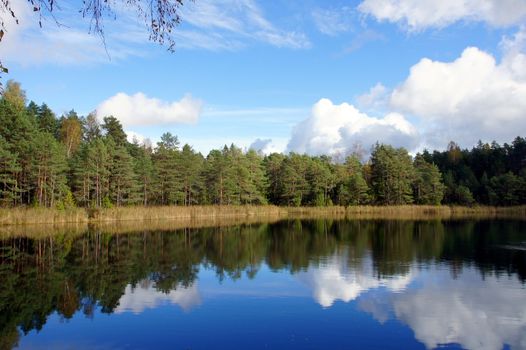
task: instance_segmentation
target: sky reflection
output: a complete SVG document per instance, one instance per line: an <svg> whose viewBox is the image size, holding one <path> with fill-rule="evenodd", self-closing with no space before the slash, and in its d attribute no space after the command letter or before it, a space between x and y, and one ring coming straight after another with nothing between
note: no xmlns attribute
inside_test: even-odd
<svg viewBox="0 0 526 350"><path fill-rule="evenodd" d="M152 309L167 304L177 305L187 312L201 303L201 299L198 288L198 282L194 283L188 287L179 285L168 293L164 293L156 289L153 283L148 280L144 280L138 285L134 287L130 285L126 287L124 295L120 298L119 303L114 312L116 313L131 312L135 314L140 314L146 309Z"/></svg>

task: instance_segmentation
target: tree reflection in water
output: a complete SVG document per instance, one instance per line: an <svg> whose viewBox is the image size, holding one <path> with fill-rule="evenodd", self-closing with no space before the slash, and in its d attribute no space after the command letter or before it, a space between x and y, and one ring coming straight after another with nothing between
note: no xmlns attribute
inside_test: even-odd
<svg viewBox="0 0 526 350"><path fill-rule="evenodd" d="M494 349L507 342L519 347L526 347L526 311L525 307L526 253L521 247L525 240L526 224L520 221L371 221L291 220L270 224L255 224L224 227L152 232L144 229L136 233L114 234L93 230L81 235L59 234L43 238L6 238L0 241L0 349L10 348L17 343L21 335L44 326L49 315L55 312L67 320L79 311L92 318L95 310L105 313L117 313L129 310L136 313L163 303L177 304L187 311L202 302L198 288L198 274L202 268L213 270L220 281L226 279L255 278L263 264L273 270L290 272L311 289L315 300L324 307L329 307L337 300L348 302L373 289L385 289L391 292L387 300L371 298L360 300L360 307L382 322L392 316L409 325L417 338L430 348L445 342L457 342L469 347ZM416 276L423 287L406 289ZM514 284L512 289L500 290L500 283ZM507 318L511 326L502 326L502 317ZM481 333L478 342L473 342L473 334Z"/></svg>

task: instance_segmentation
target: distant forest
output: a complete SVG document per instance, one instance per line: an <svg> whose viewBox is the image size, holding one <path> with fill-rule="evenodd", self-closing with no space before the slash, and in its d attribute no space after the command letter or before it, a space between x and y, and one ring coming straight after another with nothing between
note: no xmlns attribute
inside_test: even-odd
<svg viewBox="0 0 526 350"><path fill-rule="evenodd" d="M413 157L405 149L377 143L366 161L358 154L351 154L342 162L335 162L328 156L311 156L292 153L263 155L253 150L244 151L233 145L210 151L206 157L188 145L180 146L177 136L165 132L157 144L129 142L121 124L115 117L107 116L99 122L93 113L83 118L72 111L58 118L45 104L28 103L19 83L9 81L0 100L0 206L42 206L63 209L76 206L87 207L105 207L131 205L185 205L210 204L227 205L250 204L270 204L292 206L440 204L508 206L526 204L526 138L518 137L509 144L479 143L470 150L462 149L452 141L445 151L426 151Z"/></svg>

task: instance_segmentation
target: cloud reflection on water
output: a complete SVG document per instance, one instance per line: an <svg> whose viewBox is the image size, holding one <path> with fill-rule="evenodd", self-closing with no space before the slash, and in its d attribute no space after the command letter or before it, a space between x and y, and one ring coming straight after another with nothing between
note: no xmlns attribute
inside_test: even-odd
<svg viewBox="0 0 526 350"><path fill-rule="evenodd" d="M456 279L452 279L447 271L437 271L423 279L421 288L410 290L402 294L392 296L392 307L397 318L411 327L417 339L421 341L429 348L433 348L445 343L457 343L468 349L495 350L502 349L505 344L510 345L514 349L526 349L526 289L515 278L486 276L483 280L475 269L467 269ZM437 282L437 274L441 274L440 278Z"/></svg>
<svg viewBox="0 0 526 350"><path fill-rule="evenodd" d="M406 274L385 278L377 278L374 273L373 262L370 256L366 257L352 267L349 267L349 262L346 255L335 255L319 266L310 266L306 272L302 272L298 274L298 278L312 289L314 299L322 306L326 308L332 306L335 301L340 300L346 302L354 300L364 293L370 290L382 287L394 292L399 292L405 290L415 276L415 271L410 271Z"/></svg>
<svg viewBox="0 0 526 350"><path fill-rule="evenodd" d="M187 287L180 285L168 293L164 293L156 289L150 281L146 280L141 282L138 286L133 287L130 285L126 286L124 295L120 298L118 307L115 309L115 313L131 312L138 315L147 309L152 309L164 304L179 305L185 312L202 303L197 282Z"/></svg>

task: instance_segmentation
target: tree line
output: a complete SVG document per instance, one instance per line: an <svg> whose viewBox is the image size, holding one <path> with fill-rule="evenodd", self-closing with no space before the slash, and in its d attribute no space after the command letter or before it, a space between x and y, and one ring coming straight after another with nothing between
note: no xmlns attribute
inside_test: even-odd
<svg viewBox="0 0 526 350"><path fill-rule="evenodd" d="M25 93L18 82L9 81L0 100L0 205L5 207L18 206L74 207L105 207L131 205L184 205L215 204L219 205L266 204L294 206L438 204L483 205L517 205L526 203L526 139L518 136L511 144L481 143L469 151L452 142L445 151L424 151L413 157L404 149L378 143L373 146L370 157L366 160L359 154L351 154L342 162L336 162L328 156L311 156L294 153L287 154L275 153L265 156L254 150L245 151L233 145L210 151L206 157L187 144L181 146L177 137L167 131L155 146L149 142L129 141L121 123L114 116L106 116L100 122L94 113L84 117L72 110L58 118L46 104L27 103Z"/></svg>

